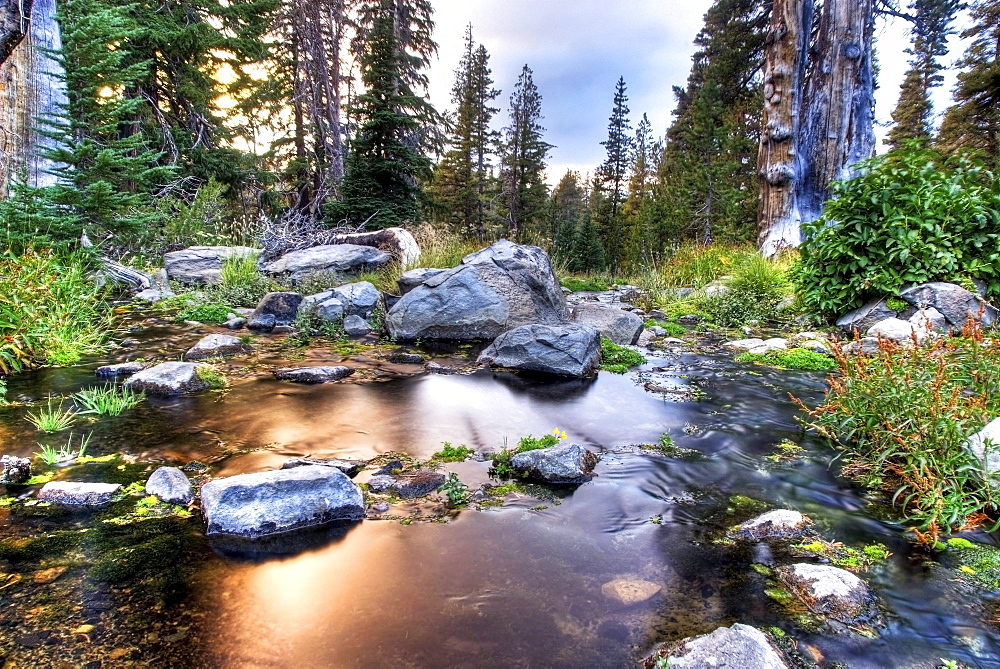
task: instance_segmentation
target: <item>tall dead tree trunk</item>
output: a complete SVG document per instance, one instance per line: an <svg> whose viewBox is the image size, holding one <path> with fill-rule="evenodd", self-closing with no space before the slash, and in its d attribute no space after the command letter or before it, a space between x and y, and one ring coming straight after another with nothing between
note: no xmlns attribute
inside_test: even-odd
<svg viewBox="0 0 1000 669"><path fill-rule="evenodd" d="M818 219L833 181L851 176L850 165L873 155L875 143L873 128L873 99L874 77L872 62L873 0L824 0L812 48L807 41L812 28L812 0L775 0L772 33L766 52L765 83L765 119L758 164L761 177L760 248L766 256L800 243L799 224ZM800 26L793 43L788 25ZM787 81L783 89L792 95L778 93L778 88ZM801 100L796 110L795 97L801 91Z"/></svg>
<svg viewBox="0 0 1000 669"><path fill-rule="evenodd" d="M782 248L797 246L800 240L801 217L796 194L804 168L795 143L799 136L800 116L813 12L813 0L775 0L765 46L767 56L764 71L764 109L758 163L760 167L761 189L758 218L761 223L760 246L763 254L770 257Z"/></svg>
<svg viewBox="0 0 1000 669"><path fill-rule="evenodd" d="M0 142L0 196L5 196L12 180L23 178L28 185L44 186L53 184L57 179L51 172L56 165L45 156L54 146L54 140L38 132L37 125L46 118L57 118L65 107L67 99L61 64L50 54L61 49L60 30L55 18L56 0L35 0L27 36L0 67Z"/></svg>
<svg viewBox="0 0 1000 669"><path fill-rule="evenodd" d="M19 45L27 33L32 11L33 0L0 0L0 64L4 63L10 56L15 48Z"/></svg>

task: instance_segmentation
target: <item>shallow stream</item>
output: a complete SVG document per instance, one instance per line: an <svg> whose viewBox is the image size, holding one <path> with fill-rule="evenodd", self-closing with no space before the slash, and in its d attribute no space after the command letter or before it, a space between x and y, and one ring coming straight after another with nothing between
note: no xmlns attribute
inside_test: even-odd
<svg viewBox="0 0 1000 669"><path fill-rule="evenodd" d="M630 667L657 642L676 640L736 622L785 629L823 667L935 667L946 657L971 666L1000 666L1000 639L980 600L910 550L902 529L883 521L859 491L836 476L832 450L802 433L789 392L811 404L823 396L823 375L736 365L727 353L657 352L638 374L600 373L590 381L546 382L486 371L446 376L424 373L420 365L389 365L372 352L355 352L345 363L365 369L342 383L308 386L275 381L268 370L277 366L339 363L343 354L317 349L266 352L229 362L230 390L172 399L150 399L124 416L75 427L92 433L88 454L125 453L144 463L204 463L213 477L273 469L291 455L367 459L394 451L425 459L447 442L489 452L556 429L604 454L593 481L573 490L509 495L500 508L424 514L428 503L400 502L382 519L368 519L348 529L309 535L300 544L238 554L204 538L199 515L164 526L179 536L150 559L142 580L104 579L86 568L104 549L85 541L70 555L0 563L0 652L12 666L335 667ZM765 594L766 578L750 567L773 560L768 548L731 546L717 541L741 516L734 494L810 515L823 537L855 547L881 541L894 555L865 574L885 607L887 624L875 637L805 631L788 620ZM210 330L136 321L134 346L72 368L43 370L11 379L8 400L30 403L96 385L96 365L139 357L173 359ZM0 538L89 529L93 516L22 517L0 508ZM37 435L24 419L25 404L0 409L0 451L25 456L36 450ZM601 585L621 577L662 584L662 593L629 608L603 596ZM444 465L474 490L488 481L488 461ZM638 446L655 443L664 432L694 457L670 457ZM784 463L765 459L786 438L804 446L803 457ZM56 565L68 567L54 582L41 583L36 571ZM435 357L449 365L466 361L470 351L450 351ZM651 377L677 391L663 394L643 388Z"/></svg>

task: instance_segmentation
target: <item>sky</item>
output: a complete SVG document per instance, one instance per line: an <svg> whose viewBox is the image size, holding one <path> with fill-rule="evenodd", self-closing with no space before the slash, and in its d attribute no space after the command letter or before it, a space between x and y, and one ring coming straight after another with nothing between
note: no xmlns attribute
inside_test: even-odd
<svg viewBox="0 0 1000 669"><path fill-rule="evenodd" d="M615 86L620 75L625 79L633 128L646 112L656 136L665 134L675 103L672 86L685 86L695 48L693 42L712 0L456 0L433 0L439 53L430 70L430 96L437 109L451 109L450 91L462 52L465 26L472 23L474 39L489 51L495 86L503 90L493 105L500 108L493 125L503 127L511 91L524 63L530 67L542 98L544 139L555 146L550 153L547 180L554 184L568 168L589 173L604 160L605 152L600 143L606 139ZM880 21L877 27L880 88L876 93L876 119L887 123L906 69L907 25L899 20L888 23ZM937 102L944 107L954 80L952 75L938 91ZM948 57L949 62L961 54L956 50ZM887 129L876 128L880 138Z"/></svg>

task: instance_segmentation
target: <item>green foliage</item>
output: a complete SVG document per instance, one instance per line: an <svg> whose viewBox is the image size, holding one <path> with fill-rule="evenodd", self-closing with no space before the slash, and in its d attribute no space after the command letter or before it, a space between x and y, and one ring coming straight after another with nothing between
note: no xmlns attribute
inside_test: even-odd
<svg viewBox="0 0 1000 669"><path fill-rule="evenodd" d="M90 439L90 434L81 437L76 447L73 446L73 435L71 432L65 446L55 447L39 443L40 452L34 453L47 465L54 465L76 459L84 456Z"/></svg>
<svg viewBox="0 0 1000 669"><path fill-rule="evenodd" d="M255 307L265 295L275 289L274 282L257 270L257 253L246 255L237 256L223 260L219 285L214 289L213 293L217 300L223 304L239 307Z"/></svg>
<svg viewBox="0 0 1000 669"><path fill-rule="evenodd" d="M843 474L887 495L907 523L913 526L921 543L933 544L940 533L980 525L986 520L983 510L996 508L998 502L994 487L1000 477L986 473L982 462L965 446L967 438L1000 412L1000 399L994 391L1000 381L1000 350L973 331L971 339L939 340L931 346L906 350L885 342L879 355L872 357L838 355L841 374L830 377L830 389L822 405L808 412L807 424L829 439L843 452Z"/></svg>
<svg viewBox="0 0 1000 669"><path fill-rule="evenodd" d="M705 300L704 307L716 323L728 327L732 327L765 322L773 319L777 316L778 306L788 290L788 283L783 269L779 264L756 254L747 258L734 272L733 278L727 283L728 291Z"/></svg>
<svg viewBox="0 0 1000 669"><path fill-rule="evenodd" d="M110 384L103 387L98 387L81 390L74 395L74 401L84 409L79 414L91 414L117 416L126 410L134 407L141 403L145 397L144 393L137 393L127 388Z"/></svg>
<svg viewBox="0 0 1000 669"><path fill-rule="evenodd" d="M669 257L660 270L665 284L671 287L687 287L700 288L709 283L730 274L745 262L759 254L754 246L747 244L727 244L717 243L709 245L687 243L678 247Z"/></svg>
<svg viewBox="0 0 1000 669"><path fill-rule="evenodd" d="M229 313L233 310L228 305L217 303L197 303L189 306L178 312L174 318L178 321L194 321L202 323L222 323L226 321Z"/></svg>
<svg viewBox="0 0 1000 669"><path fill-rule="evenodd" d="M735 361L741 363L757 363L777 367L810 371L831 371L839 368L836 360L830 356L807 349L795 348L796 349L773 350L763 353L754 353L747 351L736 356Z"/></svg>
<svg viewBox="0 0 1000 669"><path fill-rule="evenodd" d="M18 257L10 253L0 254L0 268L4 289L0 293L0 375L6 375L45 363L54 364L73 364L81 355L98 352L106 335L107 315L103 311L102 292L87 275L92 269L88 256L80 254L62 256L49 252L39 252L29 249Z"/></svg>
<svg viewBox="0 0 1000 669"><path fill-rule="evenodd" d="M883 544L875 543L863 546L860 550L835 542L831 542L820 539L815 539L808 542L792 545L791 549L803 552L811 556L823 558L829 561L834 566L852 571L860 571L865 570L878 563L885 561L891 554Z"/></svg>
<svg viewBox="0 0 1000 669"><path fill-rule="evenodd" d="M904 311L909 308L910 305L904 299L897 297L891 297L885 300L886 307L898 313Z"/></svg>
<svg viewBox="0 0 1000 669"><path fill-rule="evenodd" d="M667 330L667 335L671 337L680 337L688 334L688 330L682 325L673 321L660 321L653 319L647 319L644 324L644 328L657 327L661 327Z"/></svg>
<svg viewBox="0 0 1000 669"><path fill-rule="evenodd" d="M606 278L598 276L586 276L584 277L570 276L560 278L560 284L572 292L591 291L597 292L606 290L610 287L610 283Z"/></svg>
<svg viewBox="0 0 1000 669"><path fill-rule="evenodd" d="M624 346L618 345L605 337L601 337L602 362L599 369L619 374L625 373L629 367L640 365L646 363L646 358L637 352Z"/></svg>
<svg viewBox="0 0 1000 669"><path fill-rule="evenodd" d="M437 490L444 492L447 498L447 505L451 508L458 508L467 504L470 497L468 486L459 479L456 473L449 473L444 483Z"/></svg>
<svg viewBox="0 0 1000 669"><path fill-rule="evenodd" d="M546 448L557 445L561 440L566 439L566 433L556 428L553 432L538 438L530 435L520 438L517 448L509 449L505 446L498 452L492 455L492 465L489 471L490 475L499 478L508 478L517 474L511 463L513 457L520 453Z"/></svg>
<svg viewBox="0 0 1000 669"><path fill-rule="evenodd" d="M196 374L200 380L207 384L210 389L223 389L227 387L228 382L224 374L214 367L207 364L199 364L196 369Z"/></svg>
<svg viewBox="0 0 1000 669"><path fill-rule="evenodd" d="M453 462L466 460L474 451L463 444L455 448L450 442L443 442L443 448L432 455L432 459L441 462Z"/></svg>
<svg viewBox="0 0 1000 669"><path fill-rule="evenodd" d="M909 148L859 163L860 176L833 184L834 198L826 203L821 219L804 225L800 262L792 272L806 309L835 316L860 305L870 298L897 294L903 284L953 280L961 274L986 281L989 293L1000 294L1000 182L978 162L963 156L945 158L933 151Z"/></svg>
<svg viewBox="0 0 1000 669"><path fill-rule="evenodd" d="M57 432L66 429L71 426L74 420L74 414L70 409L63 410L63 403L61 400L57 408L52 407L52 399L50 396L46 409L40 409L36 412L27 412L25 419L33 425L38 430L47 433Z"/></svg>

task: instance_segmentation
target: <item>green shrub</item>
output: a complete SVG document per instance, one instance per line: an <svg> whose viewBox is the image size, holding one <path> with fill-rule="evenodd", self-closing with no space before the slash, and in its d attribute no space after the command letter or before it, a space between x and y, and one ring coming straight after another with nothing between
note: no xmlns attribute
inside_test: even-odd
<svg viewBox="0 0 1000 669"><path fill-rule="evenodd" d="M464 461L472 454L473 450L463 444L455 448L450 442L444 442L442 450L437 452L432 455L432 459L441 462L449 462Z"/></svg>
<svg viewBox="0 0 1000 669"><path fill-rule="evenodd" d="M838 368L837 362L830 356L807 349L795 348L796 349L774 350L763 353L754 353L747 351L736 356L735 361L741 363L758 363L778 367L810 371L831 371Z"/></svg>
<svg viewBox="0 0 1000 669"><path fill-rule="evenodd" d="M571 276L567 276L560 279L560 284L566 288L573 292L588 291L595 291L593 292L608 290L611 283L602 277L590 276L583 277Z"/></svg>
<svg viewBox="0 0 1000 669"><path fill-rule="evenodd" d="M274 282L259 272L257 268L257 262L258 254L253 254L237 256L223 260L220 276L220 284L213 290L218 302L239 307L254 307L258 304L262 297L273 290L275 286Z"/></svg>
<svg viewBox="0 0 1000 669"><path fill-rule="evenodd" d="M980 163L963 156L945 157L935 151L906 148L859 163L860 175L854 179L833 184L833 199L827 202L820 220L802 225L804 240L800 248L801 259L794 271L794 278L808 310L835 316L859 306L870 298L896 294L903 284L956 280L961 276L986 280L989 294L1000 294L1000 182Z"/></svg>
<svg viewBox="0 0 1000 669"><path fill-rule="evenodd" d="M785 296L789 286L782 265L757 255L744 258L743 263L735 270L732 278L727 283L728 289L724 294L704 300L705 309L717 324L727 327L733 327L745 325L755 322L759 323L774 319L777 315L779 304Z"/></svg>
<svg viewBox="0 0 1000 669"><path fill-rule="evenodd" d="M618 345L605 337L601 337L602 363L601 361L600 369L611 372L621 374L625 373L629 367L640 365L646 363L646 358L637 352L626 347Z"/></svg>
<svg viewBox="0 0 1000 669"><path fill-rule="evenodd" d="M217 303L203 303L191 305L181 310L175 317L177 321L196 321L202 323L222 323L226 321L229 314L232 310L228 305Z"/></svg>
<svg viewBox="0 0 1000 669"><path fill-rule="evenodd" d="M1000 383L1000 348L984 342L976 332L968 339L939 340L931 346L904 349L886 342L878 356L870 357L837 355L841 374L830 378L830 388L823 404L808 412L807 424L829 439L843 452L843 473L875 490L884 492L906 522L912 524L921 542L933 545L939 534L983 524L988 518L983 511L997 508L998 501L994 488L1000 481L1000 475L986 475L981 461L964 446L968 437L1000 413L1000 396L994 391Z"/></svg>

